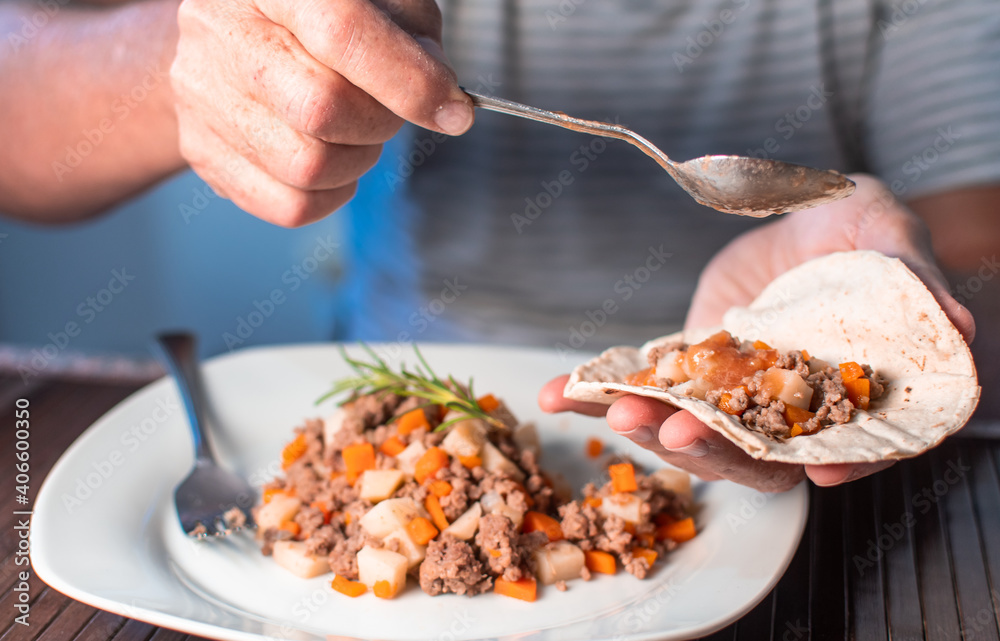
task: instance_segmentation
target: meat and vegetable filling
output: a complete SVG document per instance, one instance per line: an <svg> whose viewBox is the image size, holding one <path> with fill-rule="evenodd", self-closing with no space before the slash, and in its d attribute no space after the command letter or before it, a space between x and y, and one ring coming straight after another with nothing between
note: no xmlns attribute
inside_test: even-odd
<svg viewBox="0 0 1000 641"><path fill-rule="evenodd" d="M626 378L628 384L658 387L705 400L731 415L738 416L747 428L777 439L813 434L829 426L848 422L856 409L867 410L871 402L879 398L884 390L884 380L866 364L847 362L834 366L810 355L804 350L795 350L782 354L760 341L742 343L727 332L721 331L698 343L689 346L681 343L654 348L647 355L649 367Z"/></svg>
<svg viewBox="0 0 1000 641"><path fill-rule="evenodd" d="M670 550L695 535L689 477L685 472L665 469L646 475L628 460L610 460L609 480L600 485L587 484L580 500L570 500L569 491L539 467L540 442L533 424L520 424L504 404L491 395L475 398L467 386L430 376L394 375L378 359L373 366L349 360L362 375L351 381L352 398L325 421L307 420L281 454L285 474L265 487L262 503L254 510L264 551L287 569L306 578L334 571L333 589L354 597L371 590L378 597L393 598L412 576L426 594L479 594L490 591L530 601L536 599L539 583L566 590L566 581L599 573L615 573L619 565L640 579Z"/></svg>

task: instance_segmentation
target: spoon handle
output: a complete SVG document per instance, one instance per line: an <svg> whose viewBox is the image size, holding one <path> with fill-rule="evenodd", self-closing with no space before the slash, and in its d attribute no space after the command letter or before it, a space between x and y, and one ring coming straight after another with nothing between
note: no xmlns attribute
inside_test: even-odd
<svg viewBox="0 0 1000 641"><path fill-rule="evenodd" d="M571 130L624 140L636 146L653 159L672 176L676 179L673 164L669 157L649 141L632 131L620 125L598 121L586 120L570 116L560 112L553 112L499 98L465 90L472 99L475 107L516 116L557 126Z"/></svg>

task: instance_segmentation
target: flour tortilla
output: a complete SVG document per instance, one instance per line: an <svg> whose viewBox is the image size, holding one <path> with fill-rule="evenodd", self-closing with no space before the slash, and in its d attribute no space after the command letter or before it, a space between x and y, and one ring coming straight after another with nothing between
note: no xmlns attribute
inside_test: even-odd
<svg viewBox="0 0 1000 641"><path fill-rule="evenodd" d="M804 264L776 278L747 308L730 308L720 327L682 332L649 341L640 348L614 347L574 370L564 392L567 398L609 404L626 393L654 398L686 410L757 459L800 464L823 464L868 462L913 457L933 447L966 424L980 396L974 363L966 343L922 282L900 260L867 250L832 254ZM835 365L849 360L868 364L887 379L886 392L865 411L856 409L849 423L828 427L817 433L779 441L745 428L738 418L727 414L708 402L683 395L684 383L668 390L624 384L625 376L649 366L645 355L654 347L679 341L693 344L724 328L740 340L761 340L782 352L805 349L810 355Z"/></svg>

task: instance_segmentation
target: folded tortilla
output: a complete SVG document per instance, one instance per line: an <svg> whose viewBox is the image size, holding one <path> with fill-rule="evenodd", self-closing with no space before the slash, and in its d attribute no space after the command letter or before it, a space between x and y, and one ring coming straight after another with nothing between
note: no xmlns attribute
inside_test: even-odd
<svg viewBox="0 0 1000 641"><path fill-rule="evenodd" d="M747 307L731 308L724 316L722 326L682 332L649 341L641 347L614 347L574 370L565 389L566 398L609 404L626 393L652 397L689 412L757 459L802 464L822 464L868 462L913 457L935 446L966 423L976 407L981 392L969 347L923 283L899 260L871 251L834 253L808 262L779 276ZM624 384L625 376L648 367L646 355L653 347L682 341L689 344L698 342L723 328L741 340L761 340L781 352L806 349L810 355L835 365L849 360L868 364L887 380L885 393L866 410L855 409L850 422L828 427L816 433L780 441L747 429L740 421L710 403L684 395L685 384L668 389Z"/></svg>

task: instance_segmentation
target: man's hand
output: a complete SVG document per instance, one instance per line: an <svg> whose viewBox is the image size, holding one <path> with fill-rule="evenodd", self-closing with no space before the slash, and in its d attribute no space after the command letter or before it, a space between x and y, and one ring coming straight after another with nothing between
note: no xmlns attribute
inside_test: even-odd
<svg viewBox="0 0 1000 641"><path fill-rule="evenodd" d="M851 177L859 184L856 193L848 199L788 216L736 238L711 261L702 274L688 314L686 327L704 327L720 324L724 312L731 306L748 304L776 276L808 260L837 251L870 249L902 259L925 283L966 340L971 342L976 329L970 313L949 294L947 284L933 260L928 232L918 218L892 197L891 193L876 179L862 175ZM550 381L539 394L539 405L547 412L572 411L593 416L605 415L613 430L656 454L669 463L685 469L706 480L727 479L764 491L783 491L792 488L806 476L818 485L828 486L854 480L890 466L890 461L869 464L815 465L800 466L755 460L722 436L690 415L655 400L636 396L623 397L610 406L566 400L562 395L567 376Z"/></svg>
<svg viewBox="0 0 1000 641"><path fill-rule="evenodd" d="M183 0L178 15L180 35L171 75L177 106L181 152L194 170L216 190L250 213L276 224L291 227L307 224L325 216L351 198L358 178L375 164L383 143L393 136L405 120L453 136L467 131L474 118L470 99L461 91L441 49L441 16L434 0L408 0L383 4L366 0Z"/></svg>

